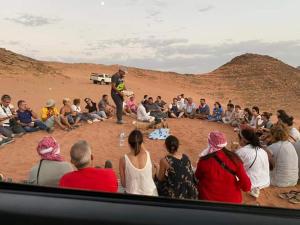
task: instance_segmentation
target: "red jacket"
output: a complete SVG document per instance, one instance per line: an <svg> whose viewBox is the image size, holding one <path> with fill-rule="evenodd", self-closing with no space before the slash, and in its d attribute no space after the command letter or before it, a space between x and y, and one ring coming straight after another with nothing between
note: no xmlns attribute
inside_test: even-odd
<svg viewBox="0 0 300 225"><path fill-rule="evenodd" d="M206 159L199 159L196 172L196 176L199 181L198 183L199 199L204 200L225 202L232 203L242 203L242 195L241 190L245 192L250 191L251 187L251 182L249 178L244 169L242 162L235 164L227 157L223 151L219 151L215 154L225 163L225 165L235 172L237 176L239 181L237 181L236 177L222 167L213 157Z"/></svg>
<svg viewBox="0 0 300 225"><path fill-rule="evenodd" d="M86 168L76 171L65 174L60 180L60 184L59 185L60 187L78 189L91 190L95 191L108 192L117 192L118 190L118 185L117 178L114 171L111 169L92 168L90 167L91 168Z"/></svg>

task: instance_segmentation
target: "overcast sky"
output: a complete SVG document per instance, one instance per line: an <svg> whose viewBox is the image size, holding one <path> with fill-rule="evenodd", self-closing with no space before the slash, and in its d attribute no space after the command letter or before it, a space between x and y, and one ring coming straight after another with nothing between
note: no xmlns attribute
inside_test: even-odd
<svg viewBox="0 0 300 225"><path fill-rule="evenodd" d="M137 67L186 73L197 73L208 72L217 68L235 56L248 52L266 54L276 57L291 65L300 66L300 0L160 0L26 0L0 0L0 46L38 59L71 62L89 62L105 64L120 64Z"/></svg>

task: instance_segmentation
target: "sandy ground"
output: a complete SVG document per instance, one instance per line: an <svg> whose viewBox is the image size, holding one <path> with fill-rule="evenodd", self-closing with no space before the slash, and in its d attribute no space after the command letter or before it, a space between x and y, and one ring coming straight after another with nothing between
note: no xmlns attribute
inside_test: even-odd
<svg viewBox="0 0 300 225"><path fill-rule="evenodd" d="M12 95L14 106L19 99L24 99L38 113L48 98L56 99L58 107L62 105L61 101L65 97L73 98L77 97L81 98L92 97L97 103L103 94L110 94L110 86L93 85L89 80L89 74L96 71L110 73L116 71L116 67L100 66L84 64L68 64L50 63L69 78L58 76L34 76L30 74L8 74L1 77L1 90L1 94L7 93ZM170 102L172 98L181 93L194 98L198 104L200 97L205 97L212 106L214 100L219 100L225 105L231 98L235 103L243 105L243 102L230 91L221 94L221 90L226 90L226 86L216 87L207 79L200 82L193 78L183 77L172 74L157 73L149 71L144 72L134 69L130 69L126 82L128 87L136 93L137 99L141 99L144 94L154 96L161 95L165 101ZM90 125L85 125L71 132L55 131L53 135L61 145L62 156L69 162L69 151L72 144L80 139L86 140L92 145L94 157L94 166L98 165L102 166L107 158L111 160L117 172L119 158L129 151L128 146L119 147L119 135L122 131L128 134L133 128L131 117L126 117L126 124L122 126L115 124L115 118L102 123L97 123ZM232 128L222 124L204 121L184 119L178 120L170 119L168 123L172 133L180 139L181 145L180 150L190 156L192 162L195 167L200 152L207 146L207 136L210 131L217 130L225 132L230 143L237 138ZM20 181L27 178L30 168L38 162L39 158L36 152L37 143L47 133L40 132L32 134L28 134L14 143L0 150L0 172L16 181ZM245 203L249 204L290 208L300 208L300 206L293 205L277 197L279 192L300 189L300 185L294 188L283 189L277 188L266 188L257 200L245 194ZM163 141L153 141L146 138L146 147L150 151L152 159L157 162L165 153ZM300 118L300 114L294 116Z"/></svg>

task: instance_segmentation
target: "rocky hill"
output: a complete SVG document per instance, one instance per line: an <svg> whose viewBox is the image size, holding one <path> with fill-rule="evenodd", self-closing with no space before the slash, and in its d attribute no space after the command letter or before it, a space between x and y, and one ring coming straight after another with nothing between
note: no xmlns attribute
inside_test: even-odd
<svg viewBox="0 0 300 225"><path fill-rule="evenodd" d="M0 75L9 75L20 74L29 73L35 75L58 75L61 73L60 72L40 61L21 55L5 49L4 48L0 48Z"/></svg>
<svg viewBox="0 0 300 225"><path fill-rule="evenodd" d="M281 107L288 107L292 104L294 104L296 100L300 98L300 71L292 66L286 64L279 60L269 56L254 54L245 54L232 59L231 61L220 67L208 75L212 80L217 79L222 79L225 84L237 95L243 98L248 105L253 104L264 105L270 108L278 107L278 102L281 102Z"/></svg>

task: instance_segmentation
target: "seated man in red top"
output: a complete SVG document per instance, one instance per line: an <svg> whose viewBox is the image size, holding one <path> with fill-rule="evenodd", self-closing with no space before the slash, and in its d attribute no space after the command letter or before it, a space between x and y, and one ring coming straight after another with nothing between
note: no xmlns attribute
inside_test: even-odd
<svg viewBox="0 0 300 225"><path fill-rule="evenodd" d="M115 172L111 169L93 168L92 165L93 156L90 147L86 141L79 141L72 146L70 154L71 158L71 162L79 171L75 171L65 174L60 180L60 187L68 188L89 190L105 192L117 192L118 188L118 184L117 179Z"/></svg>

